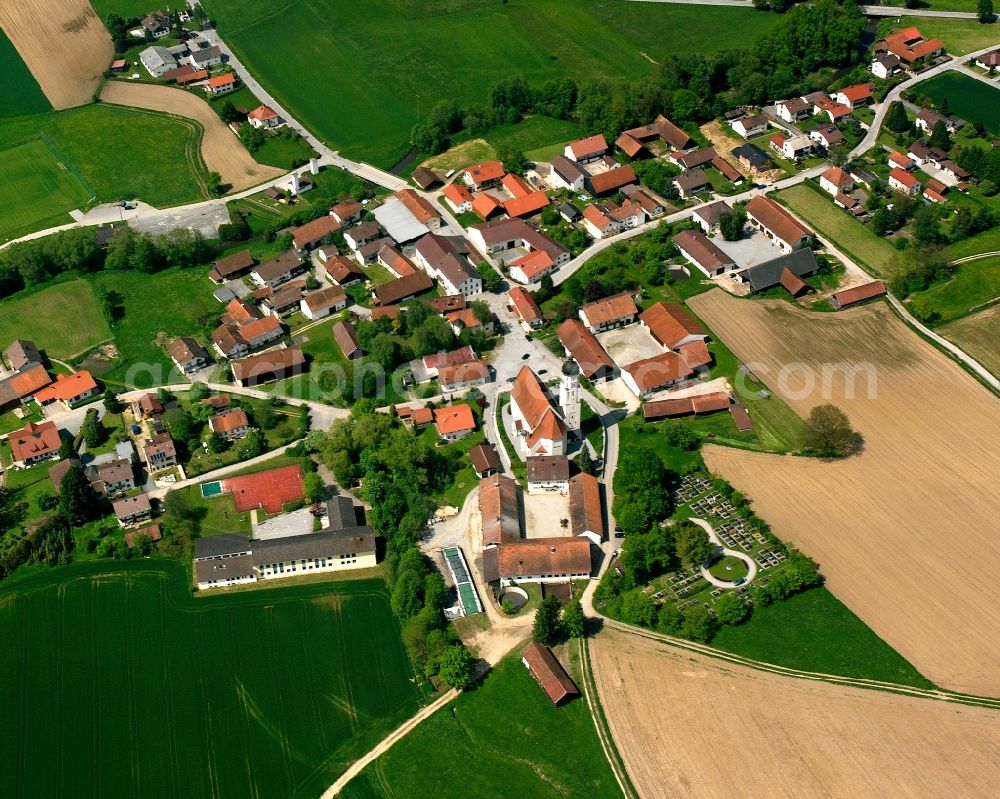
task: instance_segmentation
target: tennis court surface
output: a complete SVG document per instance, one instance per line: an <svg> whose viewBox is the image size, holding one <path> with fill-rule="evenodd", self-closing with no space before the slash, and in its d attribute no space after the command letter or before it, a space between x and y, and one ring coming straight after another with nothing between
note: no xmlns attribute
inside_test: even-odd
<svg viewBox="0 0 1000 799"><path fill-rule="evenodd" d="M283 504L304 499L304 488L301 467L294 465L223 480L222 487L224 492L231 495L236 510L240 512L262 507L269 515L281 513Z"/></svg>

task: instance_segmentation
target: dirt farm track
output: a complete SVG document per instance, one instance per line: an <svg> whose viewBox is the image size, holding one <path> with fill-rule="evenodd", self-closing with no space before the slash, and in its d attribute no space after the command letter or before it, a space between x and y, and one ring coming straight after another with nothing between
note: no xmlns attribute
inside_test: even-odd
<svg viewBox="0 0 1000 799"><path fill-rule="evenodd" d="M282 170L257 163L233 133L203 99L183 90L157 85L108 81L101 94L101 101L169 113L196 121L204 128L201 149L202 156L208 169L220 173L223 184L229 185L236 191L248 188L283 174Z"/></svg>
<svg viewBox="0 0 1000 799"><path fill-rule="evenodd" d="M44 94L55 109L62 109L89 102L113 55L113 46L110 36L88 0L4 0L0 5L0 25L39 84Z"/></svg>
<svg viewBox="0 0 1000 799"><path fill-rule="evenodd" d="M802 416L825 400L841 406L865 437L865 451L860 455L841 462L774 456L709 445L704 452L707 465L751 498L755 508L782 538L819 561L831 590L892 646L941 688L1000 697L1000 604L995 593L1000 573L1000 498L996 489L1000 468L1000 401L943 355L919 339L881 303L835 314L812 314L781 301L740 301L718 290L693 298L689 303L721 339ZM864 378L858 381L855 399L847 399L844 379L834 379L824 398L820 380L806 387L801 369L783 386L777 375L784 365L798 363L818 375L824 364L869 363L877 375L876 398L869 399Z"/></svg>
<svg viewBox="0 0 1000 799"><path fill-rule="evenodd" d="M856 799L860 797L986 797L995 796L1000 733L1000 712L771 674L678 650L633 634L605 628L590 643L593 672L604 711L633 784L643 799L740 797Z"/></svg>

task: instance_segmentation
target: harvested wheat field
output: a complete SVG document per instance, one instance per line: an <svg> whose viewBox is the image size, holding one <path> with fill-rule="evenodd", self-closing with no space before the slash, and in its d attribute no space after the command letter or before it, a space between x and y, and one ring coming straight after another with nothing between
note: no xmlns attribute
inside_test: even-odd
<svg viewBox="0 0 1000 799"><path fill-rule="evenodd" d="M46 97L55 109L73 107L90 101L104 71L110 64L114 51L110 36L88 0L20 0L20 2L0 2L0 25L37 81Z"/></svg>
<svg viewBox="0 0 1000 799"><path fill-rule="evenodd" d="M204 100L186 91L165 86L108 81L101 94L102 101L174 114L200 123L204 131L201 147L201 154L208 169L219 173L223 183L236 192L284 174L282 170L257 163L239 140Z"/></svg>
<svg viewBox="0 0 1000 799"><path fill-rule="evenodd" d="M843 408L866 440L863 453L840 463L762 454L714 446L704 449L706 463L752 499L757 512L771 524L778 536L818 560L833 592L924 675L944 688L1000 697L1000 605L993 590L1000 571L1000 500L997 495L997 476L1000 472L1000 401L958 367L911 332L882 303L834 314L812 314L784 302L738 300L717 289L688 301L717 335L801 416L826 400ZM808 388L800 371L786 382L777 378L785 364L798 363L817 373L825 363L869 363L877 375L876 397L870 400L861 379L854 399L846 399L845 380L834 379L825 393L820 380Z"/></svg>
<svg viewBox="0 0 1000 799"><path fill-rule="evenodd" d="M630 777L642 799L685 797L845 797L994 797L1000 751L1000 712L775 675L693 654L625 632L605 628L590 644L593 672L604 711Z"/></svg>
<svg viewBox="0 0 1000 799"><path fill-rule="evenodd" d="M965 317L938 328L937 332L959 346L995 375L1000 377L1000 305L994 306Z"/></svg>

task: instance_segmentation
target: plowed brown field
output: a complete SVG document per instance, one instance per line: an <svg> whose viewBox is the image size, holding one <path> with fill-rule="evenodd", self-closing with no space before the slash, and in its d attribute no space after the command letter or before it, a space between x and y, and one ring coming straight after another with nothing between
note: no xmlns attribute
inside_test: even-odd
<svg viewBox="0 0 1000 799"><path fill-rule="evenodd" d="M713 446L704 449L706 463L752 499L757 512L772 525L777 535L818 560L833 592L924 675L945 688L1000 697L1000 603L995 596L1000 569L1000 401L939 352L921 341L881 303L836 314L812 314L782 302L745 301L715 290L691 299L690 304L723 341L802 416L826 400L843 408L866 440L864 453L840 462L774 456ZM834 379L826 392L819 378L810 389L801 371L784 386L775 377L784 364L800 363L818 375L824 363L869 363L877 375L876 397L869 399L862 379L855 399L848 399L844 380Z"/></svg>
<svg viewBox="0 0 1000 799"><path fill-rule="evenodd" d="M643 799L744 797L857 799L861 797L919 798L936 797L992 797L996 794L997 765L1000 754L1000 712L774 675L681 651L629 633L606 628L590 642L593 672L604 711L630 777Z"/></svg>
<svg viewBox="0 0 1000 799"><path fill-rule="evenodd" d="M104 71L110 64L114 52L111 37L87 0L6 0L0 3L0 26L9 38L54 108L61 109L83 104L90 101Z"/></svg>
<svg viewBox="0 0 1000 799"><path fill-rule="evenodd" d="M245 189L283 174L282 170L257 163L239 140L214 112L206 101L187 91L164 86L116 81L109 81L104 87L100 98L106 102L175 114L199 122L204 130L201 147L202 156L208 169L220 173L223 184L229 185L234 192Z"/></svg>

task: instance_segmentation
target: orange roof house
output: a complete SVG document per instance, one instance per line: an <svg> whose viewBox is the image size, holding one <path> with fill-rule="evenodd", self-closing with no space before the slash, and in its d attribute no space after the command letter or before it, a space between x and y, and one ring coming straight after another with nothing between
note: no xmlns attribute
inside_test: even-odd
<svg viewBox="0 0 1000 799"><path fill-rule="evenodd" d="M894 54L907 64L911 64L920 59L937 54L944 49L943 43L939 38L929 39L924 39L918 28L911 26L891 33L874 46L874 52L888 52Z"/></svg>
<svg viewBox="0 0 1000 799"><path fill-rule="evenodd" d="M468 404L461 404L445 406L435 409L434 414L434 420L438 433L442 438L453 439L462 437L476 430L476 421L471 408Z"/></svg>
<svg viewBox="0 0 1000 799"><path fill-rule="evenodd" d="M454 182L447 185L443 191L443 195L455 212L461 212L470 210L473 201L473 197L466 186Z"/></svg>
<svg viewBox="0 0 1000 799"><path fill-rule="evenodd" d="M495 213L503 209L501 202L489 194L482 192L475 196L472 205L472 210L483 219L487 220Z"/></svg>
<svg viewBox="0 0 1000 799"><path fill-rule="evenodd" d="M18 466L26 466L58 455L61 445L61 440L55 422L48 421L36 424L30 422L23 428L9 434L8 440L14 464Z"/></svg>
<svg viewBox="0 0 1000 799"><path fill-rule="evenodd" d="M278 119L279 115L267 105L261 105L248 113L248 119L257 121L265 124Z"/></svg>
<svg viewBox="0 0 1000 799"><path fill-rule="evenodd" d="M657 302L640 315L640 323L647 328L654 339L664 347L671 349L675 349L683 344L696 340L704 341L708 332L678 304Z"/></svg>
<svg viewBox="0 0 1000 799"><path fill-rule="evenodd" d="M524 288L519 285L511 288L508 292L514 312L523 324L533 328L541 325L544 321L542 313L533 296Z"/></svg>
<svg viewBox="0 0 1000 799"><path fill-rule="evenodd" d="M34 396L39 405L45 405L57 401L70 405L97 392L97 383L89 372L84 370L68 375L58 375L56 382L37 392Z"/></svg>
<svg viewBox="0 0 1000 799"><path fill-rule="evenodd" d="M519 217L528 216L537 212L549 205L549 199L544 191L538 190L529 193L504 202L503 207L507 214L511 217Z"/></svg>
<svg viewBox="0 0 1000 799"><path fill-rule="evenodd" d="M467 185L477 189L485 185L489 185L497 183L503 178L505 171L501 162L494 160L468 166L463 171L463 177Z"/></svg>

